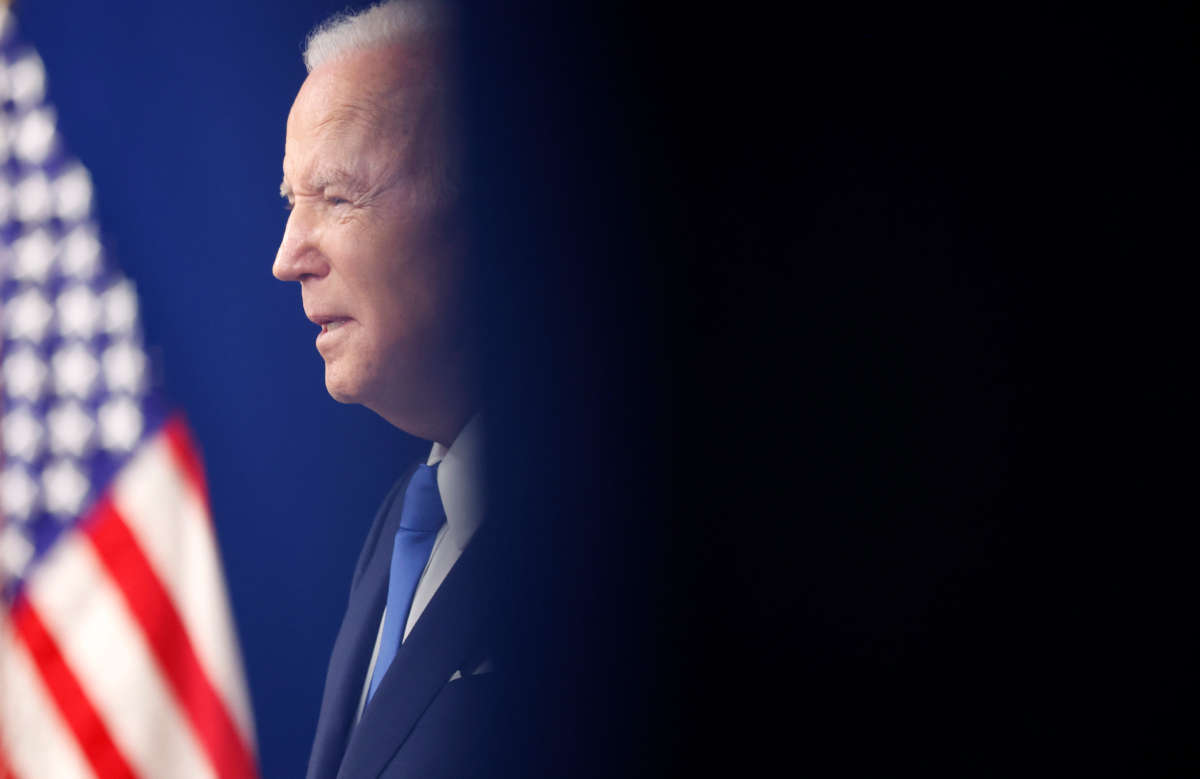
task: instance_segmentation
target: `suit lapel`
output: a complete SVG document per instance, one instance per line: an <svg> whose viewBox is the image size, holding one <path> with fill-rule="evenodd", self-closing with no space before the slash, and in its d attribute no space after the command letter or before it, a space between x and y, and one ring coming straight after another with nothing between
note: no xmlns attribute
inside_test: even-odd
<svg viewBox="0 0 1200 779"><path fill-rule="evenodd" d="M330 779L337 775L357 710L373 647L386 600L392 538L399 521L399 510L391 510L400 504L408 479L403 477L385 500L374 522L357 569L347 610L331 655L317 728L307 774L308 779Z"/></svg>
<svg viewBox="0 0 1200 779"><path fill-rule="evenodd" d="M348 779L377 777L407 738L423 713L451 676L464 662L477 655L485 638L487 618L494 611L488 595L497 588L487 586L492 535L486 523L476 534L440 587L400 648L379 687L350 736L339 776Z"/></svg>

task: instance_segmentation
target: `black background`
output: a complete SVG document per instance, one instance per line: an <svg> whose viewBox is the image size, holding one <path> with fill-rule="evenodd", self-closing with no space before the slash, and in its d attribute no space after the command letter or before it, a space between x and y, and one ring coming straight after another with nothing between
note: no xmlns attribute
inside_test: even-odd
<svg viewBox="0 0 1200 779"><path fill-rule="evenodd" d="M1173 421L1180 326L1179 262L1187 253L1189 149L1183 97L1195 64L1195 28L1181 12L1008 6L966 10L853 6L834 12L749 5L720 9L538 9L514 33L504 11L471 17L471 48L489 68L474 72L474 108L518 107L529 122L472 122L483 178L480 221L502 272L537 281L519 294L510 358L535 392L496 395L523 410L499 440L512 484L534 475L544 491L511 498L559 560L542 571L560 597L528 637L554 673L546 698L570 709L578 729L546 726L583 774L844 773L912 767L935 772L1075 771L1182 759L1170 705L1180 699L1172 625L1181 572L1166 552L1179 470L1159 457Z"/></svg>

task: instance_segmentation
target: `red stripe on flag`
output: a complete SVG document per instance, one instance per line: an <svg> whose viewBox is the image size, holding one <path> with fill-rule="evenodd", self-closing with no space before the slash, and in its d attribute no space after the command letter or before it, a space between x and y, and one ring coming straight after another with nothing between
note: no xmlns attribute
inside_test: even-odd
<svg viewBox="0 0 1200 779"><path fill-rule="evenodd" d="M103 564L118 587L145 634L153 653L218 775L230 779L243 779L256 776L255 761L226 707L204 670L188 636L185 626L168 593L110 498L106 496L96 506L81 528L91 541Z"/></svg>
<svg viewBox="0 0 1200 779"><path fill-rule="evenodd" d="M116 745L103 721L83 690L56 643L28 600L21 596L10 611L10 620L17 633L26 645L44 683L95 773L104 778L116 777L133 779L135 775Z"/></svg>
<svg viewBox="0 0 1200 779"><path fill-rule="evenodd" d="M186 481L194 488L211 517L211 508L208 503L209 497L201 458L182 415L176 414L169 419L162 431L169 448L177 465L185 476Z"/></svg>

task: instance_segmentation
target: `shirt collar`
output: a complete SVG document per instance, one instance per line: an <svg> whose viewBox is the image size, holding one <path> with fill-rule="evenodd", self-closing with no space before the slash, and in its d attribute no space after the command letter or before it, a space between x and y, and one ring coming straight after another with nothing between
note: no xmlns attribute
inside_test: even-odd
<svg viewBox="0 0 1200 779"><path fill-rule="evenodd" d="M437 475L438 487L446 517L448 538L461 550L465 547L483 520L484 493L483 464L483 426L478 412L470 420L449 447L434 442L426 465L440 464Z"/></svg>

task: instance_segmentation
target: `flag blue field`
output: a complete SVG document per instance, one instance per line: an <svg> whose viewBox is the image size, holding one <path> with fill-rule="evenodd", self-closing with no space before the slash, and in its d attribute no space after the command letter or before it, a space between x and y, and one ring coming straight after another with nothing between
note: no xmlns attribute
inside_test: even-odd
<svg viewBox="0 0 1200 779"><path fill-rule="evenodd" d="M184 420L158 396L143 345L136 289L107 257L94 215L91 177L58 135L41 59L19 39L11 13L0 6L0 437L0 778L54 779L58 777L252 777L257 775L252 717L214 537L200 458Z"/></svg>

